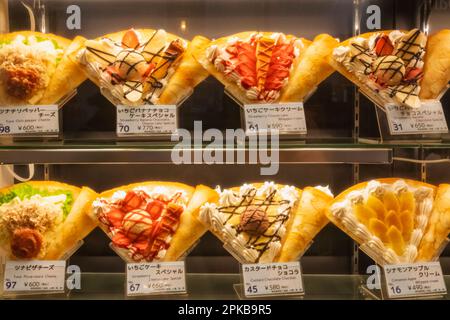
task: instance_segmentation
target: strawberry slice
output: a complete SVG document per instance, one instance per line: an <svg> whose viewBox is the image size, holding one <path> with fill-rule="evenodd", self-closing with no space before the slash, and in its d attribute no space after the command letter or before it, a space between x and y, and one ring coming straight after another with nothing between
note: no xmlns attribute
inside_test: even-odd
<svg viewBox="0 0 450 320"><path fill-rule="evenodd" d="M146 78L152 73L156 66L154 63L149 63L147 68L143 75L144 80Z"/></svg>
<svg viewBox="0 0 450 320"><path fill-rule="evenodd" d="M113 65L109 65L111 66L106 67L105 72L107 73L111 76L111 80L112 84L118 84L124 81L119 74L116 67Z"/></svg>
<svg viewBox="0 0 450 320"><path fill-rule="evenodd" d="M108 74L113 75L118 73L117 68L113 65L111 65L105 68L107 69L105 70Z"/></svg>
<svg viewBox="0 0 450 320"><path fill-rule="evenodd" d="M165 207L165 203L159 200L151 200L147 205L145 210L149 213L152 219L153 220L157 220L161 215Z"/></svg>
<svg viewBox="0 0 450 320"><path fill-rule="evenodd" d="M141 240L139 240L133 243L134 247L140 251L142 252L148 250L150 244L148 238L144 238Z"/></svg>
<svg viewBox="0 0 450 320"><path fill-rule="evenodd" d="M136 192L132 191L128 191L123 201L123 210L126 212L128 212L139 208L141 205L143 201L142 197L137 194Z"/></svg>
<svg viewBox="0 0 450 320"><path fill-rule="evenodd" d="M233 56L237 56L238 52L238 51L235 45L231 45L227 47L226 50L229 54Z"/></svg>
<svg viewBox="0 0 450 320"><path fill-rule="evenodd" d="M112 243L118 247L126 248L127 247L131 244L131 240L124 235L123 233L119 232L120 233L116 233L112 238Z"/></svg>
<svg viewBox="0 0 450 320"><path fill-rule="evenodd" d="M122 211L118 209L112 209L106 214L108 222L114 227L116 228L120 228L122 224L123 219L125 215L126 214Z"/></svg>
<svg viewBox="0 0 450 320"><path fill-rule="evenodd" d="M236 71L241 77L241 82L243 87L247 89L251 87L256 86L257 81L256 60L256 54L255 47L247 43L236 43L237 53L237 60Z"/></svg>
<svg viewBox="0 0 450 320"><path fill-rule="evenodd" d="M423 75L423 70L420 68L411 68L407 73L405 79L406 81L410 81L417 80L421 79Z"/></svg>
<svg viewBox="0 0 450 320"><path fill-rule="evenodd" d="M394 52L394 47L391 41L390 40L388 35L382 35L376 40L375 51L378 57L379 56L383 56L390 55Z"/></svg>
<svg viewBox="0 0 450 320"><path fill-rule="evenodd" d="M294 58L294 47L292 43L287 43L281 44L275 46L273 50L270 64L266 79L265 86L265 90L281 90L284 84L284 80L289 77L290 73L290 68L293 62Z"/></svg>
<svg viewBox="0 0 450 320"><path fill-rule="evenodd" d="M125 48L131 48L136 49L139 45L139 38L135 30L133 29L129 29L131 30L126 31L122 39L122 47Z"/></svg>

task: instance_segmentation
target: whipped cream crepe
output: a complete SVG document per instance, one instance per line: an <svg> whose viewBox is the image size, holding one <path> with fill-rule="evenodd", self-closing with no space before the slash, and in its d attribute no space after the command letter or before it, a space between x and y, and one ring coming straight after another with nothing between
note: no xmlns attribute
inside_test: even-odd
<svg viewBox="0 0 450 320"><path fill-rule="evenodd" d="M338 42L329 35L319 35L312 43L306 39L274 32L261 32L251 31L236 34L215 40L200 50L194 51L194 56L208 72L219 80L231 94L243 104L257 103L296 102L303 101L325 79L333 72L327 61L328 57Z"/></svg>
<svg viewBox="0 0 450 320"><path fill-rule="evenodd" d="M112 103L125 105L136 106L144 104L177 104L189 96L196 85L206 78L208 74L193 58L192 53L197 48L208 44L209 40L200 36L195 37L191 42L163 30L143 29L131 29L106 35L97 39L86 41L83 49L78 52L77 59L83 66L89 78L100 87L101 91Z"/></svg>
<svg viewBox="0 0 450 320"><path fill-rule="evenodd" d="M84 41L83 37L77 37L72 41L56 35L28 31L0 34L0 106L32 104L55 104L81 84L86 79L77 62L73 62L70 58L81 46Z"/></svg>
<svg viewBox="0 0 450 320"><path fill-rule="evenodd" d="M401 263L410 263L418 261L431 261L438 257L450 229L450 222L449 185L443 185L438 188L428 184L412 180L389 178L387 179L379 179L355 185L336 197L327 213L328 218L341 229L361 245L362 249L377 263L381 265Z"/></svg>
<svg viewBox="0 0 450 320"><path fill-rule="evenodd" d="M392 103L417 109L421 104L421 99L436 99L442 93L450 79L450 60L447 53L450 40L450 35L446 29L431 37L432 41L428 42L427 36L417 28L410 31L402 31L398 30L367 33L347 40L334 50L330 60L331 65L359 87L361 91L380 106Z"/></svg>
<svg viewBox="0 0 450 320"><path fill-rule="evenodd" d="M87 187L79 188L63 183L48 181L32 181L11 186L0 190L0 248L7 253L7 258L17 260L56 260L61 258L74 247L96 227L96 223L91 220L87 214L90 208L90 204L97 194Z"/></svg>
<svg viewBox="0 0 450 320"><path fill-rule="evenodd" d="M303 191L295 187L276 184L272 182L246 184L242 186L223 190L217 189L218 201L207 203L201 207L198 218L224 243L224 247L241 263L261 263L294 261L302 255L318 232L329 222L324 213L333 198L327 188L305 188Z"/></svg>
<svg viewBox="0 0 450 320"><path fill-rule="evenodd" d="M112 244L121 257L128 262L151 261L175 261L183 257L187 252L207 230L195 217L195 214L203 203L215 199L215 194L213 190L201 185L194 187L179 183L171 182L155 182L137 183L120 187L104 192L93 202L90 214L92 218L99 222L101 228L112 239Z"/></svg>

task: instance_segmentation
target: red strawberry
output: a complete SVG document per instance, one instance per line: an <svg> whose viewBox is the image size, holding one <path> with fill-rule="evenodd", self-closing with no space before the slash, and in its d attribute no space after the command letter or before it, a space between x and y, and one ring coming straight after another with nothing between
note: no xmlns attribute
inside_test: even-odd
<svg viewBox="0 0 450 320"><path fill-rule="evenodd" d="M134 242L134 247L140 251L146 251L148 248L150 244L148 240L148 238L144 238L144 239Z"/></svg>
<svg viewBox="0 0 450 320"><path fill-rule="evenodd" d="M405 79L407 81L418 80L422 78L423 74L423 73L421 68L412 68L408 71L407 71Z"/></svg>
<svg viewBox="0 0 450 320"><path fill-rule="evenodd" d="M147 68L144 74L143 75L144 78L146 78L152 73L156 66L154 63L150 63Z"/></svg>
<svg viewBox="0 0 450 320"><path fill-rule="evenodd" d="M132 191L128 191L123 201L123 210L127 212L131 211L140 207L140 206L143 201L142 197L137 194L136 192Z"/></svg>
<svg viewBox="0 0 450 320"><path fill-rule="evenodd" d="M237 49L235 45L231 45L227 47L226 50L230 55L237 55L238 53Z"/></svg>
<svg viewBox="0 0 450 320"><path fill-rule="evenodd" d="M114 84L118 84L122 82L123 82L123 80L120 76L115 66L112 65L105 68L107 69L105 70L111 77L111 83Z"/></svg>
<svg viewBox="0 0 450 320"><path fill-rule="evenodd" d="M107 219L110 224L114 227L116 228L120 228L122 224L122 221L124 217L125 213L122 211L118 209L111 209L107 214Z"/></svg>
<svg viewBox="0 0 450 320"><path fill-rule="evenodd" d="M137 34L134 29L129 29L124 35L122 39L122 47L125 48L129 48L136 49L139 45L139 39Z"/></svg>
<svg viewBox="0 0 450 320"><path fill-rule="evenodd" d="M113 65L109 65L111 66L106 67L106 72L110 74L110 75L117 74L117 70L115 66Z"/></svg>
<svg viewBox="0 0 450 320"><path fill-rule="evenodd" d="M153 221L159 218L161 214L164 209L165 205L165 203L159 200L153 200L149 202L146 207L146 210L150 215Z"/></svg>
<svg viewBox="0 0 450 320"><path fill-rule="evenodd" d="M383 56L390 55L394 52L394 47L391 42L388 36L386 35L382 35L376 40L375 51L378 56Z"/></svg>
<svg viewBox="0 0 450 320"><path fill-rule="evenodd" d="M143 201L141 202L147 201L152 198L147 194L147 193L141 190L140 190L136 192L137 196L139 196L139 198Z"/></svg>
<svg viewBox="0 0 450 320"><path fill-rule="evenodd" d="M120 233L116 233L112 238L112 243L118 247L128 247L131 243L130 239L128 238L123 234L119 232Z"/></svg>

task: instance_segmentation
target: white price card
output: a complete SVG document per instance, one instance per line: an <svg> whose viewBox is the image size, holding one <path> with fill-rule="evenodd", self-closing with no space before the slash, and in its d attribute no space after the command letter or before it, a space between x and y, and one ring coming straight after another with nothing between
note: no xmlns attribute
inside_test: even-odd
<svg viewBox="0 0 450 320"><path fill-rule="evenodd" d="M139 135L144 136L158 134L171 134L177 131L177 105L144 105L135 107L120 105L117 108L117 122L116 131L118 136Z"/></svg>
<svg viewBox="0 0 450 320"><path fill-rule="evenodd" d="M5 265L5 269L3 287L5 293L10 292L48 291L57 292L63 292L65 287L65 279L66 261L62 260L58 260L54 261L7 261Z"/></svg>
<svg viewBox="0 0 450 320"><path fill-rule="evenodd" d="M174 262L144 263L129 263L126 267L126 291L128 296L136 295L167 294L181 294L186 292L185 266L184 261L178 261Z"/></svg>
<svg viewBox="0 0 450 320"><path fill-rule="evenodd" d="M440 263L436 261L437 262L429 262L406 264L390 265L384 266L384 270L388 296L391 298L402 298L422 296L433 295L445 295L447 291Z"/></svg>
<svg viewBox="0 0 450 320"><path fill-rule="evenodd" d="M421 107L416 109L403 106L399 106L394 104L389 104L385 106L390 132L393 135L420 134L427 134L448 133L448 127L442 105L439 100L427 100L422 102Z"/></svg>
<svg viewBox="0 0 450 320"><path fill-rule="evenodd" d="M244 291L245 296L250 297L266 296L285 295L302 295L304 292L300 263L298 262L274 263L252 264L243 264L242 267Z"/></svg>
<svg viewBox="0 0 450 320"><path fill-rule="evenodd" d="M24 135L41 134L50 135L59 133L59 120L58 105L25 105L23 106L10 106L0 107L0 135Z"/></svg>
<svg viewBox="0 0 450 320"><path fill-rule="evenodd" d="M244 105L245 121L245 127L247 134L258 133L256 132L276 130L282 133L284 132L288 133L307 134L307 128L303 103L280 103L278 104L248 104Z"/></svg>

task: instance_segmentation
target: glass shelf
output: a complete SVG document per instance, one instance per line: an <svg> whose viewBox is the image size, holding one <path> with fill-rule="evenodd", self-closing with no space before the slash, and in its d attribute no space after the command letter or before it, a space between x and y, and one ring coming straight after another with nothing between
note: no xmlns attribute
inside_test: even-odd
<svg viewBox="0 0 450 320"><path fill-rule="evenodd" d="M41 164L98 163L172 163L172 151L177 142L147 141L121 141L106 133L91 133L84 136L72 137L68 136L60 141L26 141L0 140L0 162L4 164L26 164L30 163ZM388 164L392 162L392 146L371 145L356 143L349 139L293 140L279 142L279 163L347 163ZM235 146L235 152L247 148L247 144L243 143ZM225 152L227 147L218 149L219 152ZM199 149L189 148L188 152L193 152ZM208 146L206 142L202 147Z"/></svg>
<svg viewBox="0 0 450 320"><path fill-rule="evenodd" d="M355 275L303 275L306 295L301 299L318 300L324 300L328 299L339 300L350 300L367 299L361 292L360 286L366 277ZM189 294L186 296L165 296L139 297L139 299L186 299L209 300L234 300L238 298L233 288L233 284L239 283L240 279L239 274L187 274L187 285ZM125 299L124 290L124 279L125 275L122 273L83 273L81 278L82 290L72 290L69 296L65 297L48 295L39 297L39 299L57 299L90 300L102 299L113 300ZM450 286L450 276L445 276L445 280L448 287ZM450 300L450 296L448 293L443 299Z"/></svg>

